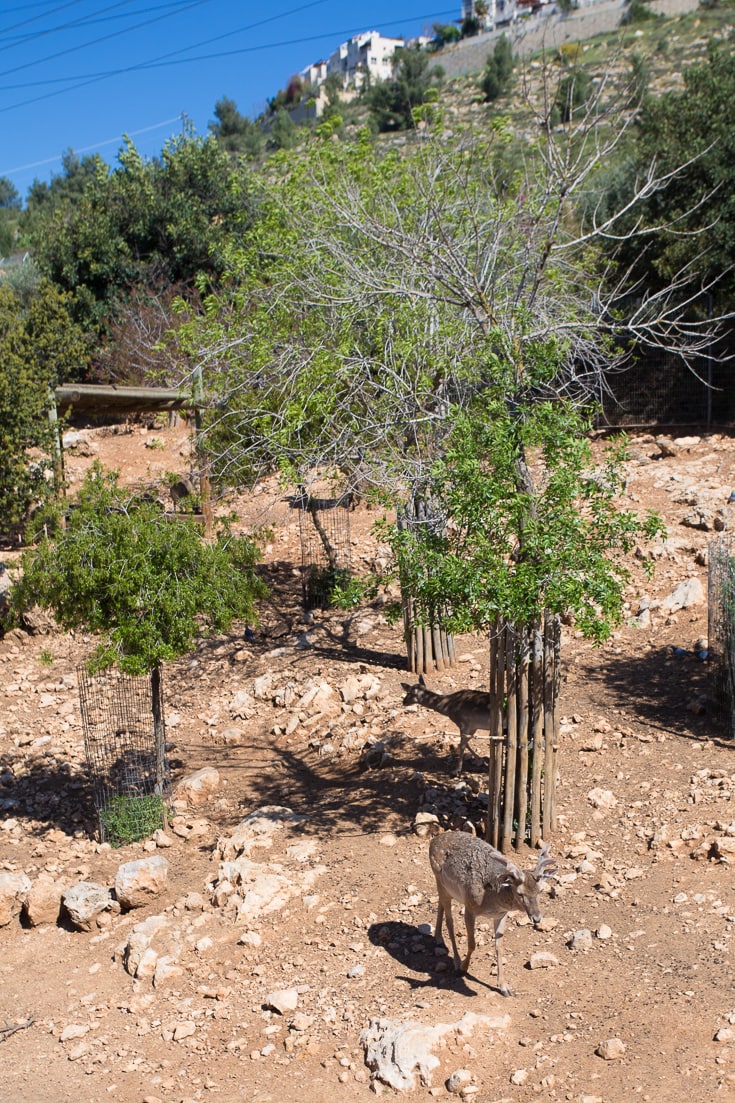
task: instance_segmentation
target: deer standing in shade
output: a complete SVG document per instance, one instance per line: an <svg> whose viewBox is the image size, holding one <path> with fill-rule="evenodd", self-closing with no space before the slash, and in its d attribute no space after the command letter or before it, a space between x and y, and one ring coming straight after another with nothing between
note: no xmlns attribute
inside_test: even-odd
<svg viewBox="0 0 735 1103"><path fill-rule="evenodd" d="M458 776L462 772L464 756L471 738L479 731L490 731L490 718L491 696L489 692L465 689L443 695L434 692L426 687L423 675L420 674L418 683L413 685L402 683L402 687L406 692L403 702L404 706L417 704L430 709L447 717L460 729L460 741L457 770Z"/></svg>

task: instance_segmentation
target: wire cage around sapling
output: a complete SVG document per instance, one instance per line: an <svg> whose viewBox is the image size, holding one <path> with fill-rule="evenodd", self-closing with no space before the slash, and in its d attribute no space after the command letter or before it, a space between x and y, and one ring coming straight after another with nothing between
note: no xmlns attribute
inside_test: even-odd
<svg viewBox="0 0 735 1103"><path fill-rule="evenodd" d="M83 666L78 671L80 706L88 771L92 781L101 840L117 846L144 839L166 824L166 797L170 782L165 745L165 723L160 670L154 670L149 676L136 676L125 674L114 668L92 674Z"/></svg>
<svg viewBox="0 0 735 1103"><path fill-rule="evenodd" d="M321 498L310 496L303 486L292 500L292 506L299 510L299 526L302 560L302 582L303 604L306 609L318 608L323 609L329 608L336 589L345 585L351 579L351 549L349 516L352 503L352 495L348 493L338 498Z"/></svg>

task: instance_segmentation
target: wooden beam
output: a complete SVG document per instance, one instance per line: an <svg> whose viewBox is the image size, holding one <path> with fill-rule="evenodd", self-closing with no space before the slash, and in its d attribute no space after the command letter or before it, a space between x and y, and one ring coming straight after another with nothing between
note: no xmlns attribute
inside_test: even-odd
<svg viewBox="0 0 735 1103"><path fill-rule="evenodd" d="M132 413L137 412L174 410L192 408L196 405L194 398L190 392L183 392L177 389L141 387L131 387L83 384L56 386L54 395L57 407L61 410L73 408L75 412L95 415Z"/></svg>

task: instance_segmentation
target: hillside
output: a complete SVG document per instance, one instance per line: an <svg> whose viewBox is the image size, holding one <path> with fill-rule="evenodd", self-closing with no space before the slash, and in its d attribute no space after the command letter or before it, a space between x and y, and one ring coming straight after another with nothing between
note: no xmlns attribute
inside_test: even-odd
<svg viewBox="0 0 735 1103"><path fill-rule="evenodd" d="M511 920L503 946L513 996L504 1000L495 988L491 930L482 922L470 976L458 979L431 939L437 899L423 831L483 817L484 741L460 781L450 775L457 733L432 712L402 709L402 641L375 605L346 615L300 610L298 521L273 486L233 501L246 526L268 520L273 530L263 565L273 591L251 640L242 625L165 671L166 714L177 799L167 835L114 851L94 840L77 693L77 670L92 641L58 632L11 633L0 642L0 883L24 873L33 888L34 918L20 923L14 906L0 915L0 1017L4 1100L44 1103L187 1103L210 1099L289 1103L369 1099L385 1089L366 1064L362 1033L379 1021L419 1023L412 1042L430 1042L440 1065L403 1094L408 1101L445 1096L447 1079L465 1100L626 1103L635 1098L693 1103L729 1098L735 1086L732 847L735 776L731 746L711 707L706 665L696 658L708 629L705 602L675 611L669 595L688 578L707 586L706 546L727 518L735 478L735 442L724 436L655 439L639 435L628 468L627 505L658 508L669 525L668 538L653 549L657 574L647 583L634 556L628 624L598 651L565 630L559 830L550 841L560 867L538 930ZM104 911L86 933L48 920L48 899L81 880L111 886L120 863L152 855L166 857L169 883L147 905L118 915ZM95 456L133 481L186 465L188 434L179 427L118 434L95 429L68 466L75 482ZM486 642L460 638L458 667L428 680L435 689L483 686ZM270 808L251 829L247 880L234 895L224 887L222 861L246 815ZM351 517L355 562L367 569L379 553L369 532L374 515L363 504ZM130 975L131 944L148 947L137 977ZM210 788L193 789L180 784L204 767Z"/></svg>

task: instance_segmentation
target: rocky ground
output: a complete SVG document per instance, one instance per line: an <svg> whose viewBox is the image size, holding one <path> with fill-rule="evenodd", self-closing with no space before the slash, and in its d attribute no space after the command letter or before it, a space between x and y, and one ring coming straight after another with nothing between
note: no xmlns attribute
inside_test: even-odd
<svg viewBox="0 0 735 1103"><path fill-rule="evenodd" d="M0 1043L4 1100L43 1103L180 1103L197 1100L317 1103L325 1097L356 1101L399 1091L408 1101L455 1094L484 1103L566 1100L583 1103L700 1103L735 1097L735 988L733 972L735 814L733 745L712 706L706 650L707 547L728 522L728 499L735 484L735 440L718 436L656 439L643 435L632 440L627 506L659 509L670 527L667 540L634 558L627 624L597 651L566 629L558 831L550 841L560 867L537 931L519 916L507 924L504 948L511 998L496 991L491 929L483 925L469 976L458 978L431 936L437 902L424 823L482 822L486 746L481 738L461 780L450 773L458 734L435 713L402 707L402 649L399 629L388 624L379 605L346 614L302 614L300 602L298 522L269 486L236 503L244 525L270 524L264 569L273 589L258 627L208 641L165 673L167 727L176 789L171 822L155 839L114 850L97 840L80 723L77 671L91 641L52 630L8 634L0 643ZM86 433L66 458L73 485L95 456L133 482L187 474L189 435L177 428ZM456 669L427 679L433 688L483 687L487 652L481 638L460 638ZM60 894L86 881L99 885L100 897L78 930L66 909L57 921ZM363 504L351 516L354 561L366 570L380 553L369 533L373 516ZM644 553L657 560L651 583L640 570ZM133 906L120 908L110 891L114 885Z"/></svg>

